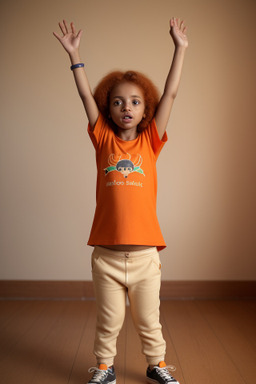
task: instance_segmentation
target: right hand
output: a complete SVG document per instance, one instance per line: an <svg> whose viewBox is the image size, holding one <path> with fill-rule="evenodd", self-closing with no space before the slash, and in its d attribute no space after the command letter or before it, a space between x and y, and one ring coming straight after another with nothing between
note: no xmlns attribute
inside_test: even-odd
<svg viewBox="0 0 256 384"><path fill-rule="evenodd" d="M175 46L180 46L186 48L188 47L188 41L186 33L187 29L188 28L184 25L184 21L179 22L181 21L178 19L173 17L170 21L170 35L172 36Z"/></svg>
<svg viewBox="0 0 256 384"><path fill-rule="evenodd" d="M80 30L77 34L75 28L73 21L70 25L70 29L67 24L66 20L63 20L63 23L59 22L59 26L63 34L63 36L61 36L53 31L54 36L58 39L66 51L70 54L79 49L80 41L82 34L82 30Z"/></svg>

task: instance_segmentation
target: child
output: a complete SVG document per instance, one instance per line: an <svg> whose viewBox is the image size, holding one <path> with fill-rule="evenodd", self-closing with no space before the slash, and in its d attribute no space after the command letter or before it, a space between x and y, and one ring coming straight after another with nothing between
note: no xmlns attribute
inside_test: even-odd
<svg viewBox="0 0 256 384"><path fill-rule="evenodd" d="M148 78L140 73L131 71L125 72L114 72L106 76L98 85L93 96L79 54L79 48L82 30L77 33L73 23L69 27L66 21L59 23L63 36L53 33L68 53L71 61L71 69L89 121L88 132L96 151L97 171L96 211L88 244L94 247L92 258L92 271L97 307L97 320L94 350L98 366L89 370L94 375L88 383L115 384L114 358L116 354L116 340L125 318L126 294L129 298L132 317L142 343L142 351L146 357L148 365L146 375L149 383L179 383L170 374L164 361L166 347L159 321L159 295L161 275L161 266L158 252L166 246L156 217L156 160L164 144L167 140L166 128L174 100L178 90L185 52L188 45L184 23L173 17L170 22L170 33L175 45L174 56L163 94L159 102L157 90Z"/></svg>

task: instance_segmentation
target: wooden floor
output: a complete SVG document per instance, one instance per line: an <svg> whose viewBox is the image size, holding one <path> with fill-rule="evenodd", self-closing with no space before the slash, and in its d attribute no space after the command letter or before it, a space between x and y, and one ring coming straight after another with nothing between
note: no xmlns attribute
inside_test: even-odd
<svg viewBox="0 0 256 384"><path fill-rule="evenodd" d="M7 384L62 384L66 383L85 384L90 376L87 372L88 368L95 365L94 357L92 353L96 315L94 301L0 301L0 384ZM161 301L161 318L165 338L167 342L167 362L175 365L177 369L174 375L182 384L256 384L256 301ZM128 306L125 323L118 340L118 355L115 361L115 366L117 373L117 384L133 384L146 383L145 378L146 363L140 352L140 342L134 330Z"/></svg>

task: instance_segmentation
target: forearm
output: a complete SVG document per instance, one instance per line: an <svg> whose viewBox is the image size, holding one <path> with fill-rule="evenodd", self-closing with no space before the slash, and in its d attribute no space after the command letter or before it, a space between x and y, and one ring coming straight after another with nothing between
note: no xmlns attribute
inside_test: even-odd
<svg viewBox="0 0 256 384"><path fill-rule="evenodd" d="M87 78L86 73L83 67L73 69L73 73L78 92L80 96L84 106L91 127L94 127L96 123L98 117L99 111L93 96L91 90L88 79ZM70 60L72 65L76 64L81 63L80 55L78 50L76 50L69 54Z"/></svg>
<svg viewBox="0 0 256 384"><path fill-rule="evenodd" d="M99 112L97 105L92 94L88 80L85 71L83 67L73 68L73 73L77 88L80 96L84 105L85 110L90 124L92 128L94 127L98 118ZM71 23L69 27L67 22L64 19L62 24L60 21L59 26L63 34L61 37L57 32L53 32L54 36L59 40L63 47L69 55L72 66L81 62L79 51L80 40L82 35L82 29L77 34L75 28L74 23Z"/></svg>
<svg viewBox="0 0 256 384"><path fill-rule="evenodd" d="M176 97L178 90L180 82L183 64L186 50L186 47L179 46L175 48L174 54L173 58L169 73L167 77L165 86L163 96L173 99Z"/></svg>
<svg viewBox="0 0 256 384"><path fill-rule="evenodd" d="M73 71L74 78L77 88L79 94L83 102L89 97L92 97L92 95L90 87L85 71L83 67L79 67L81 68L75 68ZM78 50L73 50L75 51L69 54L71 65L81 63L81 60L80 55Z"/></svg>
<svg viewBox="0 0 256 384"><path fill-rule="evenodd" d="M163 94L159 103L158 108L156 112L155 118L157 125L158 129L159 137L162 138L166 128L172 108L174 100L177 94L180 82L185 53L186 48L177 46L175 50L172 62L167 78Z"/></svg>

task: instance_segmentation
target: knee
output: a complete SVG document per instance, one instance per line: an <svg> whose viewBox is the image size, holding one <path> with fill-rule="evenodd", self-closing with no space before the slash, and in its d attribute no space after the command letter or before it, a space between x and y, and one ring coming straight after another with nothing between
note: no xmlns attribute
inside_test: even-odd
<svg viewBox="0 0 256 384"><path fill-rule="evenodd" d="M97 329L101 329L105 332L110 332L114 333L119 332L123 324L125 316L125 308L119 308L119 310L112 311L108 308L105 308L98 314L97 319Z"/></svg>

